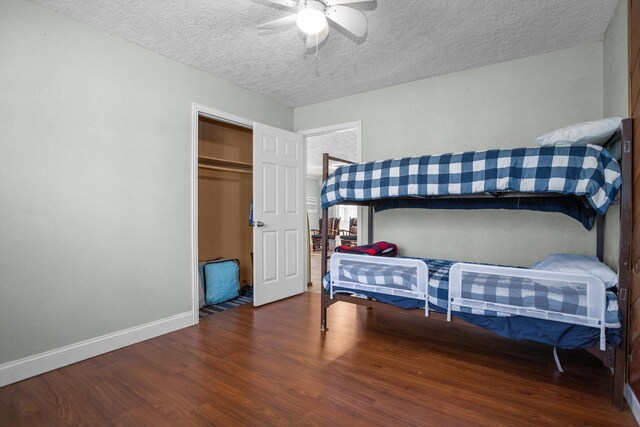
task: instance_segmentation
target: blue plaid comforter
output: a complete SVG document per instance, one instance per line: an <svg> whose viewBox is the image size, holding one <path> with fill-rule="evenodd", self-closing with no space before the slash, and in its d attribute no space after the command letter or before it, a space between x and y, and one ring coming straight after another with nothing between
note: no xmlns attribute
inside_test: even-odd
<svg viewBox="0 0 640 427"><path fill-rule="evenodd" d="M601 214L605 213L615 197L622 182L620 166L604 148L592 145L568 145L531 148L504 149L403 158L340 166L325 182L322 191L322 207L326 208L340 203L400 198L422 198L438 196L481 194L496 192L557 193L580 197L584 196L586 206Z"/></svg>
<svg viewBox="0 0 640 427"><path fill-rule="evenodd" d="M560 311L567 314L586 315L586 292L570 287L559 287L551 288L539 285L529 279L515 278L504 278L496 282L487 280L487 276L483 274L474 274L465 276L466 281L473 284L464 287L462 296L466 298L482 295L484 300L499 303L512 304L553 311ZM381 285L392 287L416 290L416 272L414 268L392 265L382 267L378 264L368 264L364 259L363 262L344 262L340 278L361 283ZM428 289L429 304L446 311L448 308L448 291L449 271L454 261L431 259L420 259L427 264L429 272ZM608 290L607 299L606 326L610 328L620 328L616 295ZM463 308L464 313L504 317L511 317L511 315L488 310ZM328 287L329 274L324 281L325 288Z"/></svg>

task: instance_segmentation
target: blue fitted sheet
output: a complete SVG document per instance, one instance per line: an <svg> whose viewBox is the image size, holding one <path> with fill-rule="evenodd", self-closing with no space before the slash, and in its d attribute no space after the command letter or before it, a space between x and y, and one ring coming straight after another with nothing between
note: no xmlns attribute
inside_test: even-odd
<svg viewBox="0 0 640 427"><path fill-rule="evenodd" d="M560 348L569 349L588 348L599 344L600 330L595 328L521 316L504 317L468 314L454 311L454 316L480 327L490 330L501 336L519 340L528 340L551 345ZM391 304L404 309L424 309L424 301L370 292L359 291L357 292L380 302ZM617 348L620 344L621 340L619 328L606 328L606 334L607 342ZM447 311L430 303L430 310L442 313Z"/></svg>

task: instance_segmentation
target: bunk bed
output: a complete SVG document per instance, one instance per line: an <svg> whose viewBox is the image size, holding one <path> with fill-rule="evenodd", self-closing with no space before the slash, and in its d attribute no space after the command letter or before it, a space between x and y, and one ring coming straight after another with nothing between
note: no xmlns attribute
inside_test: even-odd
<svg viewBox="0 0 640 427"><path fill-rule="evenodd" d="M373 243L375 212L397 208L450 209L501 209L555 212L571 216L588 229L596 227L598 261L604 258L604 219L608 206L620 204L620 238L617 288L606 288L602 280L590 274L559 273L532 269L406 257L392 258L364 257L360 255L335 254L330 258L331 270L327 269L327 224L323 222L321 316L321 331L328 331L327 310L333 303L344 302L384 309L406 311L429 319L488 329L507 337L533 340L552 345L564 348L585 348L613 370L613 404L616 409L623 409L626 371L626 341L629 305L632 172L632 122L625 118L617 131L603 146L575 145L485 151L426 156L361 163L355 163L323 154L322 219L327 222L329 207L340 204L368 207L368 242ZM330 162L343 164L330 173ZM619 151L619 163L612 155Z"/></svg>

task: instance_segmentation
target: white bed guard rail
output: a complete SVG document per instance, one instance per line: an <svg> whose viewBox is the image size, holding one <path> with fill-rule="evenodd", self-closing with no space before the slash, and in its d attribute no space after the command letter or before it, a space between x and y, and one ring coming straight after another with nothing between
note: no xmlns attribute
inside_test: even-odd
<svg viewBox="0 0 640 427"><path fill-rule="evenodd" d="M479 312L490 311L501 314L516 315L599 328L600 332L600 350L606 350L605 322L606 302L605 286L599 278L588 274L574 274L528 269L461 263L455 263L450 270L449 278L448 321L453 311Z"/></svg>
<svg viewBox="0 0 640 427"><path fill-rule="evenodd" d="M339 253L335 253L331 256L330 265L329 294L332 300L335 293L357 293L357 291L365 291L417 299L425 301L425 316L429 316L428 293L428 267L422 260L405 258L389 258Z"/></svg>

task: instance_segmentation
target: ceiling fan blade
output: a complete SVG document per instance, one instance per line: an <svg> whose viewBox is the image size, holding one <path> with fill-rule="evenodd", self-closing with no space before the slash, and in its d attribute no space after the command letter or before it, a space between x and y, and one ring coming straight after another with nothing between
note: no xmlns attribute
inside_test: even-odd
<svg viewBox="0 0 640 427"><path fill-rule="evenodd" d="M268 2L280 5L289 7L293 7L297 6L298 2L299 1L291 0L265 0L268 1Z"/></svg>
<svg viewBox="0 0 640 427"><path fill-rule="evenodd" d="M327 7L326 16L334 22L353 34L357 37L363 37L367 31L367 20L365 15L361 11L345 6L336 6Z"/></svg>
<svg viewBox="0 0 640 427"><path fill-rule="evenodd" d="M288 16L274 20L258 26L258 29L262 29L266 30L279 28L294 24L296 22L297 14L293 14Z"/></svg>
<svg viewBox="0 0 640 427"><path fill-rule="evenodd" d="M329 29L328 25L316 35L317 34L311 34L307 36L306 46L308 50L309 49L313 48L320 44L325 40L329 33Z"/></svg>
<svg viewBox="0 0 640 427"><path fill-rule="evenodd" d="M361 3L374 1L376 0L328 0L324 3L328 6L340 5L354 3Z"/></svg>

